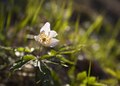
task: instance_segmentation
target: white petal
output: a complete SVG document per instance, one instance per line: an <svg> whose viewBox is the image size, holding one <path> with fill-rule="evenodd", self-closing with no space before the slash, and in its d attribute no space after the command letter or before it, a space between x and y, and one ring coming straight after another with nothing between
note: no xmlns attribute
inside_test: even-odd
<svg viewBox="0 0 120 86"><path fill-rule="evenodd" d="M51 37L56 37L58 34L57 35L56 31L52 31L54 30L50 31L49 36L49 37L53 38Z"/></svg>
<svg viewBox="0 0 120 86"><path fill-rule="evenodd" d="M58 44L59 40L54 38L52 38L49 46L52 47L54 47Z"/></svg>
<svg viewBox="0 0 120 86"><path fill-rule="evenodd" d="M39 36L34 36L35 41L40 42L40 36L38 35Z"/></svg>
<svg viewBox="0 0 120 86"><path fill-rule="evenodd" d="M38 36L34 36L34 39L37 41L38 40Z"/></svg>
<svg viewBox="0 0 120 86"><path fill-rule="evenodd" d="M46 22L42 28L41 27L40 32L43 32L44 31L47 36L50 31L50 23L48 22Z"/></svg>

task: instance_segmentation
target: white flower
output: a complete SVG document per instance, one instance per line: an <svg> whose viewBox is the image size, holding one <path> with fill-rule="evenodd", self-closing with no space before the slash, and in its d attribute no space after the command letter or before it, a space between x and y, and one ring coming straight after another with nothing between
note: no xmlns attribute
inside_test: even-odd
<svg viewBox="0 0 120 86"><path fill-rule="evenodd" d="M46 22L44 26L40 29L40 34L38 36L34 36L34 39L44 46L51 47L53 47L57 45L59 41L59 40L55 38L53 38L57 36L57 35L56 31L52 30L50 30L50 23L48 22Z"/></svg>

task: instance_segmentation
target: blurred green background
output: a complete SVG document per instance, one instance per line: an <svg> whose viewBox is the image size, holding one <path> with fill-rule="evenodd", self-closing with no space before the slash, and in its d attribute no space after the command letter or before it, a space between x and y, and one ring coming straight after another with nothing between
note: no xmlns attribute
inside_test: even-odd
<svg viewBox="0 0 120 86"><path fill-rule="evenodd" d="M119 86L120 84L120 19L119 21L120 15L120 0L0 0L0 86ZM60 40L59 44L54 48L43 47L33 39L32 38L33 35L38 35L40 28L47 22L51 22L51 29L56 31L58 34L57 39ZM38 68L33 66L30 62L33 61L34 64L34 57L40 57L42 73Z"/></svg>

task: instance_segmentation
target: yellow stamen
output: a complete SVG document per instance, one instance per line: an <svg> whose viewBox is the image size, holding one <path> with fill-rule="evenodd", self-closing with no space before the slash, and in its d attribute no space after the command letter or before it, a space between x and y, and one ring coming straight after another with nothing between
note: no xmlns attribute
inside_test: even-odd
<svg viewBox="0 0 120 86"><path fill-rule="evenodd" d="M42 33L41 31L39 38L40 36L40 42L44 45L49 45L50 43L51 38L45 34L44 30Z"/></svg>

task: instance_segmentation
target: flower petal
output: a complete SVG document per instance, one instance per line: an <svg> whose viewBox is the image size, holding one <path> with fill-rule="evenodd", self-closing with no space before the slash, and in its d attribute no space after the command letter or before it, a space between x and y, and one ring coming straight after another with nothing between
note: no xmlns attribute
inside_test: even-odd
<svg viewBox="0 0 120 86"><path fill-rule="evenodd" d="M41 29L40 28L40 33L44 31L47 36L50 31L50 23L48 22L47 21Z"/></svg>
<svg viewBox="0 0 120 86"><path fill-rule="evenodd" d="M35 41L39 42L40 44L41 42L41 40L40 35L36 35L38 36L34 36Z"/></svg>
<svg viewBox="0 0 120 86"><path fill-rule="evenodd" d="M53 38L51 37L56 37L58 34L57 35L56 31L52 31L54 30L50 31L49 36L49 37Z"/></svg>
<svg viewBox="0 0 120 86"><path fill-rule="evenodd" d="M58 39L52 38L50 44L49 45L50 47L54 47L58 44L59 40Z"/></svg>
<svg viewBox="0 0 120 86"><path fill-rule="evenodd" d="M35 41L38 41L39 39L39 37L38 36L34 36Z"/></svg>

